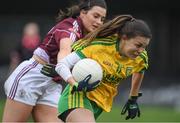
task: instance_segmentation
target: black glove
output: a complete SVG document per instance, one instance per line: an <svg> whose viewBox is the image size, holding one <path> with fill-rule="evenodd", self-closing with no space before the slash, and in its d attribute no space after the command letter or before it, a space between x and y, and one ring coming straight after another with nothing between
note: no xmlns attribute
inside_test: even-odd
<svg viewBox="0 0 180 123"><path fill-rule="evenodd" d="M99 80L91 84L88 83L89 79L90 81L91 75L89 74L85 79L79 82L77 82L77 84L73 86L71 93L74 94L72 93L80 91L87 92L94 90L99 84L101 82Z"/></svg>
<svg viewBox="0 0 180 123"><path fill-rule="evenodd" d="M57 83L59 83L63 80L55 70L55 68L56 66L52 64L47 64L43 65L43 68L41 69L41 73L49 77L52 77L52 80Z"/></svg>
<svg viewBox="0 0 180 123"><path fill-rule="evenodd" d="M142 93L138 93L140 94L137 96L131 96L126 103L123 108L121 114L122 115L126 114L127 111L128 113L128 114L125 119L127 120L131 118L132 119L133 119L137 116L140 117L140 111L137 101L138 97L142 95Z"/></svg>
<svg viewBox="0 0 180 123"><path fill-rule="evenodd" d="M55 70L55 68L56 66L52 64L47 64L43 65L43 68L41 69L41 73L49 77L54 77L52 78L59 76L59 75Z"/></svg>

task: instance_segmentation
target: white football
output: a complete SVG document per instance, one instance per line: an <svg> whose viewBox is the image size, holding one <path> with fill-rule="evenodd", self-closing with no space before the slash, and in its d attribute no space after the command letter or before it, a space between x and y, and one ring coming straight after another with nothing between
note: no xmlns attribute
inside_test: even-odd
<svg viewBox="0 0 180 123"><path fill-rule="evenodd" d="M90 84L99 80L101 81L103 76L103 71L101 66L98 62L94 60L89 58L84 58L86 59L83 59L77 62L74 66L72 70L72 74L75 80L78 82L82 80L87 76L88 76L90 73L92 77L91 78L88 83Z"/></svg>

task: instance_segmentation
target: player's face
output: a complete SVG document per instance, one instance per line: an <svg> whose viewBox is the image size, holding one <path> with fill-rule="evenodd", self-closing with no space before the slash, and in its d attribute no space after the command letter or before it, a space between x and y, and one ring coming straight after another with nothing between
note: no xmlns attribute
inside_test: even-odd
<svg viewBox="0 0 180 123"><path fill-rule="evenodd" d="M120 53L121 51L124 56L125 56L133 59L140 55L141 52L143 52L149 43L150 39L148 38L143 37L139 36L137 36L137 37L125 40L122 40L122 47L120 43L120 50L121 48Z"/></svg>
<svg viewBox="0 0 180 123"><path fill-rule="evenodd" d="M103 24L106 14L106 9L103 8L98 6L95 6L90 9L91 10L86 11L82 10L80 14L80 18L81 18L86 32L91 32L95 30L97 28Z"/></svg>

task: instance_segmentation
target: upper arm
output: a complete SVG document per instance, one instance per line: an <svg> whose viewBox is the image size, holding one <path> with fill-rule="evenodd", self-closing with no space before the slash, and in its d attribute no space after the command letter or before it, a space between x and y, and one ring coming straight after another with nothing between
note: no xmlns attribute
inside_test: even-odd
<svg viewBox="0 0 180 123"><path fill-rule="evenodd" d="M74 27L74 25L70 22L66 21L62 23L61 23L54 32L53 34L58 46L59 46L59 50L57 58L57 62L66 56L71 53L72 49L71 47L72 43L76 41L79 38L76 33L74 29L73 31ZM76 32L78 30L77 28Z"/></svg>
<svg viewBox="0 0 180 123"><path fill-rule="evenodd" d="M58 61L57 62L59 61L66 56L71 53L72 50L71 46L73 42L70 38L64 38L60 40L59 46L59 50L57 58Z"/></svg>

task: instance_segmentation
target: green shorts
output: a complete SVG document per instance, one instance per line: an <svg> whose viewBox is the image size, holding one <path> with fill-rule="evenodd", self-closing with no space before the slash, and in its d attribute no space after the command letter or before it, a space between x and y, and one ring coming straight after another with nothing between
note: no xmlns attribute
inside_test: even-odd
<svg viewBox="0 0 180 123"><path fill-rule="evenodd" d="M69 109L79 108L83 108L88 109L94 113L94 116L96 120L100 114L101 114L103 110L98 106L97 105L96 103L90 100L86 97L86 93L82 92L76 92L73 94L71 94L72 87L68 84L64 90L61 96L59 101L58 106L59 115L60 115L66 111L71 110Z"/></svg>

